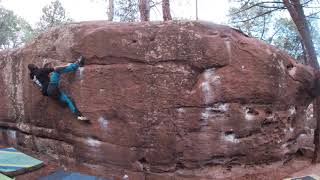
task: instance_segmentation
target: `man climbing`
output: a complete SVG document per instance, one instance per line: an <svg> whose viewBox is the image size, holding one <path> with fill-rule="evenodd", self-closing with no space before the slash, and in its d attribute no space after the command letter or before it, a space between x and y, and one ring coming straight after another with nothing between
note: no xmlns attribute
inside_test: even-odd
<svg viewBox="0 0 320 180"><path fill-rule="evenodd" d="M72 100L66 93L59 89L59 84L60 76L64 73L77 71L78 67L83 67L84 65L84 58L85 57L81 56L73 63L71 63L66 66L59 66L52 68L43 67L45 68L39 68L35 65L34 64L30 64L29 63L28 68L30 72L30 78L33 82L33 83L39 87L43 95L46 96L52 97L62 102L67 104L72 113L76 115L78 120L86 121L89 119L83 115L78 109L75 104Z"/></svg>

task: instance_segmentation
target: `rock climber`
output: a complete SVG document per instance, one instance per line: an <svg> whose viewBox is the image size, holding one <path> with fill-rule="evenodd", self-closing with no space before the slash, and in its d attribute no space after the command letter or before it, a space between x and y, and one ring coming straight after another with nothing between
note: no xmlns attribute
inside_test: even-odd
<svg viewBox="0 0 320 180"><path fill-rule="evenodd" d="M53 68L49 68L45 67L44 68L40 68L33 64L28 64L28 68L30 72L30 78L37 87L39 87L43 95L46 96L52 97L66 104L68 104L67 105L74 115L76 115L78 120L86 121L90 120L87 117L83 116L81 112L79 111L74 102L65 92L59 89L59 84L60 76L64 73L77 71L78 67L83 67L84 65L84 60L85 60L83 56L81 56L73 63L69 63L68 65L64 66L57 66Z"/></svg>

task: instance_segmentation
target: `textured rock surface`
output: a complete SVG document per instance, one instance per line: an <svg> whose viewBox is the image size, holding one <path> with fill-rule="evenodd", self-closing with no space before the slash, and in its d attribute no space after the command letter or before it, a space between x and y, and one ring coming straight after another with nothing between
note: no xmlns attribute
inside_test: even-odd
<svg viewBox="0 0 320 180"><path fill-rule="evenodd" d="M128 175L130 179L162 180L203 179L224 178L233 176L220 169L243 165L253 165L285 160L290 158L302 147L311 146L312 142L308 135L310 131L305 112L312 99L310 92L314 85L314 75L312 70L298 64L286 54L260 41L245 36L239 32L228 27L201 22L179 22L128 24L101 22L86 22L57 28L39 37L32 43L21 49L0 52L0 101L2 102L0 110L0 141L25 149L46 154L69 167L77 166L90 173L118 178ZM83 113L91 118L91 124L86 124L76 121L67 108L52 99L42 96L28 79L27 64L32 63L42 66L47 63L54 65L70 62L81 54L87 57L87 65L76 72L63 77L62 88L72 96Z"/></svg>

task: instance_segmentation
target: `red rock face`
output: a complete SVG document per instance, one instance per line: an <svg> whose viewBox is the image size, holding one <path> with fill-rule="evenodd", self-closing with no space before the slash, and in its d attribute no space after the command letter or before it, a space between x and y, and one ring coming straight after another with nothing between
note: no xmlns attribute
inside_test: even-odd
<svg viewBox="0 0 320 180"><path fill-rule="evenodd" d="M223 173L212 173L221 168L243 165L253 165L289 159L301 148L306 146L307 137L310 128L307 124L305 111L313 98L311 92L314 87L315 76L312 70L305 66L297 64L285 53L256 39L250 38L229 27L201 22L130 23L86 22L56 28L40 36L32 43L21 49L0 52L0 99L2 103L0 110L0 141L23 149L46 154L69 167L75 166L89 173L119 179L126 175L131 179L146 179L150 180L165 179L202 179L225 178ZM91 119L91 125L76 120L67 107L47 97L42 96L29 80L27 65L33 63L42 66L48 62L54 65L70 62L81 54L87 58L87 65L74 73L64 75L61 86L75 101L82 112Z"/></svg>

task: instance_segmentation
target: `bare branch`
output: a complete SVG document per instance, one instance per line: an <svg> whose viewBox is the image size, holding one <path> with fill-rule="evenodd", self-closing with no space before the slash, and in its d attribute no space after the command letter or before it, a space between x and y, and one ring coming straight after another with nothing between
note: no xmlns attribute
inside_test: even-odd
<svg viewBox="0 0 320 180"><path fill-rule="evenodd" d="M311 17L318 14L319 12L320 14L320 11L318 11L313 13L312 13L306 16L307 17Z"/></svg>
<svg viewBox="0 0 320 180"><path fill-rule="evenodd" d="M267 6L259 5L257 6L263 8L272 9L273 8L274 9L279 7L275 6ZM283 5L282 7L284 7Z"/></svg>
<svg viewBox="0 0 320 180"><path fill-rule="evenodd" d="M272 42L274 37L281 29L282 28L278 28L270 38L268 40L270 44Z"/></svg>
<svg viewBox="0 0 320 180"><path fill-rule="evenodd" d="M250 1L251 0L248 0L244 5L240 7L240 10L234 13L228 15L230 16L238 14L242 12L250 9L256 7L267 8L272 9L276 9L280 7L281 8L286 9L286 7L284 6L267 6L267 4L277 4L279 5L284 3L281 1L275 1L271 2L265 1L257 3L245 8L243 7L247 6ZM310 0L306 2L302 4L301 3L302 7L311 8L313 7L308 7L305 6L314 0ZM318 7L314 7L315 8L320 8Z"/></svg>
<svg viewBox="0 0 320 180"><path fill-rule="evenodd" d="M283 2L279 1L276 1L272 2L260 2L252 5L248 7L244 8L247 4L247 3L241 7L240 6L240 10L234 13L228 15L230 15L230 16L238 14L242 12L258 6L262 6L266 4L283 4ZM277 8L276 6L275 8Z"/></svg>
<svg viewBox="0 0 320 180"><path fill-rule="evenodd" d="M249 4L250 0L247 0L243 6L243 7Z"/></svg>
<svg viewBox="0 0 320 180"><path fill-rule="evenodd" d="M263 40L263 38L265 31L266 19L264 15L263 18L263 30L261 34L260 39Z"/></svg>
<svg viewBox="0 0 320 180"><path fill-rule="evenodd" d="M318 7L312 6L314 7L308 6L304 6L304 8L306 8L315 9L320 8L320 6Z"/></svg>
<svg viewBox="0 0 320 180"><path fill-rule="evenodd" d="M304 6L305 5L306 5L314 0L310 0L306 2L302 4L301 4L303 8Z"/></svg>
<svg viewBox="0 0 320 180"><path fill-rule="evenodd" d="M161 13L161 12L157 6L155 6L156 11L154 12L158 12L159 16Z"/></svg>
<svg viewBox="0 0 320 180"><path fill-rule="evenodd" d="M286 8L282 7L281 7L274 9L270 10L258 15L251 18L244 20L231 22L234 23L239 23L248 22L249 21L265 15L269 14L278 10L282 10Z"/></svg>
<svg viewBox="0 0 320 180"><path fill-rule="evenodd" d="M320 19L320 17L315 16L311 16L307 18L317 19Z"/></svg>
<svg viewBox="0 0 320 180"><path fill-rule="evenodd" d="M150 5L150 8L156 7L156 6L161 4L161 2L153 2L153 1L151 2L154 4Z"/></svg>

